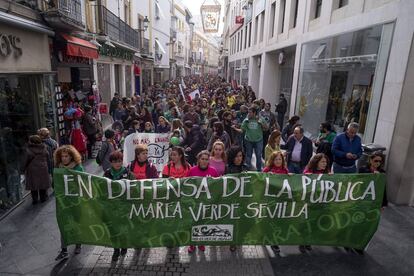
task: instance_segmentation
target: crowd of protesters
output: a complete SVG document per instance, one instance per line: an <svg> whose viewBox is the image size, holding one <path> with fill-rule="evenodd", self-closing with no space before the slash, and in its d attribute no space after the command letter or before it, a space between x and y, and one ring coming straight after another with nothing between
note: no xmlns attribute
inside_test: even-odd
<svg viewBox="0 0 414 276"><path fill-rule="evenodd" d="M273 112L271 104L262 99L257 99L253 90L249 87L235 87L216 76L192 76L166 82L162 85L150 87L145 95L121 98L117 93L111 101L109 111L114 120L113 126L105 131L102 145L96 157L97 163L102 166L104 176L115 180L124 178L139 179L166 177L208 176L217 177L227 174L254 171L277 174L303 174L357 173L356 161L360 158L362 151L361 139L358 135L358 123L350 123L345 132L337 135L332 126L327 122L321 123L319 136L313 140L305 136L305 126L301 124L299 116L293 116L284 124L287 102L282 93ZM55 166L82 170L79 153L73 146L64 146L57 149L47 136L47 132L44 128L39 134L30 137L26 167L27 179L40 178L39 174L49 175L53 166L50 162L51 153L55 152ZM170 160L160 173L148 159L148 148L144 145L138 145L135 149L135 159L127 166L123 166L123 144L126 136L135 133L171 133ZM85 110L83 128L88 138L88 152L96 142L97 131L89 110ZM368 165L359 170L360 173L372 173L383 172L384 155L376 153L370 157ZM32 191L33 203L37 203L37 192L42 202L46 200L45 190L50 186L49 182L36 186L30 180L28 188ZM115 249L112 257L115 262L120 255L125 255L128 249ZM57 259L68 257L66 246L62 244L62 249ZM311 249L310 245L301 245L299 251L304 252ZM188 253L195 252L196 246L189 246ZM273 250L279 253L279 246L273 245ZM81 248L78 244L74 253L79 253ZM198 246L198 250L205 251L205 246ZM234 251L235 247L229 249Z"/></svg>

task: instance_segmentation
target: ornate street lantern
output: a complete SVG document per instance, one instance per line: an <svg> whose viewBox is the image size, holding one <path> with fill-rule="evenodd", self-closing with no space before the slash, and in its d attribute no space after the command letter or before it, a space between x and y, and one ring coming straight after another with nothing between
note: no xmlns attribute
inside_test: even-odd
<svg viewBox="0 0 414 276"><path fill-rule="evenodd" d="M221 7L220 3L216 0L205 0L202 5L201 4L200 10L202 21L203 29L205 33L214 33L218 32L219 28L220 16Z"/></svg>

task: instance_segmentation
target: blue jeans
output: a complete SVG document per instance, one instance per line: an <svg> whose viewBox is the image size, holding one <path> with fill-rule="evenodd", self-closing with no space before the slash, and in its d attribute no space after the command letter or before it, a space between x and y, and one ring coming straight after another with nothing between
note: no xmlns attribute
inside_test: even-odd
<svg viewBox="0 0 414 276"><path fill-rule="evenodd" d="M304 169L300 164L301 163L291 162L290 162L289 161L288 166L289 173L300 174L302 174Z"/></svg>
<svg viewBox="0 0 414 276"><path fill-rule="evenodd" d="M349 167L345 167L340 165L335 162L333 164L333 172L335 173L350 174L357 173L357 169L355 163L354 165Z"/></svg>
<svg viewBox="0 0 414 276"><path fill-rule="evenodd" d="M253 148L254 150L256 158L256 167L257 171L261 171L262 169L262 154L263 144L263 140L256 142L252 142L245 140L244 139L244 144L246 151L246 162L248 166L251 166L251 161L253 152Z"/></svg>

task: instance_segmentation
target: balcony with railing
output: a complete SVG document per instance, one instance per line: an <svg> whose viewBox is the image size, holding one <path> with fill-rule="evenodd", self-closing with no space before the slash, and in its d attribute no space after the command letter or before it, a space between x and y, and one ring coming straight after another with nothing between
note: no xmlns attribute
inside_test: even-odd
<svg viewBox="0 0 414 276"><path fill-rule="evenodd" d="M139 44L141 34L126 23L120 18L109 10L103 5L97 5L95 9L96 14L95 14L97 29L98 34L107 36L113 41L118 42L125 45L135 49L140 49L140 42Z"/></svg>
<svg viewBox="0 0 414 276"><path fill-rule="evenodd" d="M141 47L140 51L141 55L148 56L152 55L150 54L149 43L149 39L144 38L143 41L142 47Z"/></svg>
<svg viewBox="0 0 414 276"><path fill-rule="evenodd" d="M84 30L85 26L82 17L82 9L81 0L43 0L42 4L42 8L45 20L53 27L57 29L69 30L73 30L73 28L80 30Z"/></svg>

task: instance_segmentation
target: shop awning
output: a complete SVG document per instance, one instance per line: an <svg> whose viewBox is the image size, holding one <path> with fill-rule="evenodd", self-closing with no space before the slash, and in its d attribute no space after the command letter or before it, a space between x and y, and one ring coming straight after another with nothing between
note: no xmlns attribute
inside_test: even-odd
<svg viewBox="0 0 414 276"><path fill-rule="evenodd" d="M93 59L98 59L98 51L97 47L88 41L75 37L65 34L61 34L61 35L67 43L66 48L66 53L68 56L72 56L88 58Z"/></svg>

